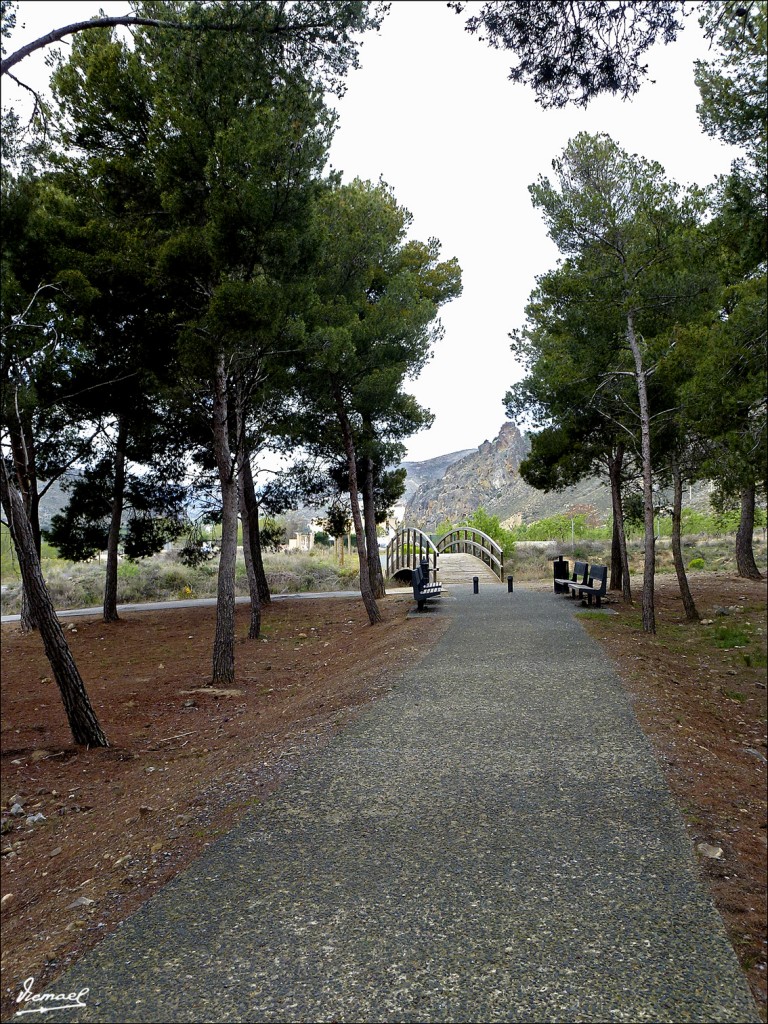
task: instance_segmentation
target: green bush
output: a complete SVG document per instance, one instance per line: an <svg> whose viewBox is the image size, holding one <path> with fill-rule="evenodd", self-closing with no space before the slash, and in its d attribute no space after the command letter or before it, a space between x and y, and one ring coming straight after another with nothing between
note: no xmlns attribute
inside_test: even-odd
<svg viewBox="0 0 768 1024"><path fill-rule="evenodd" d="M513 532L502 527L498 516L488 514L481 506L462 524L480 530L495 541L503 551L505 560L511 559L514 554L514 536Z"/></svg>
<svg viewBox="0 0 768 1024"><path fill-rule="evenodd" d="M141 574L141 569L138 563L130 561L123 561L118 565L117 574L118 580L127 580L135 578Z"/></svg>
<svg viewBox="0 0 768 1024"><path fill-rule="evenodd" d="M700 570L705 568L705 563L704 559L700 557L696 557L691 560L688 565L688 568L692 570Z"/></svg>
<svg viewBox="0 0 768 1024"><path fill-rule="evenodd" d="M176 565L163 571L158 580L159 587L163 590L176 591L182 590L188 585L193 574L185 567Z"/></svg>

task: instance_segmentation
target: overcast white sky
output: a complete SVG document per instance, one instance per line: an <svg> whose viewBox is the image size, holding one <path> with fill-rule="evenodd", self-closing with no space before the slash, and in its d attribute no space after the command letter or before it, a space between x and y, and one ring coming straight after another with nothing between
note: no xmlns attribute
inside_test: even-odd
<svg viewBox="0 0 768 1024"><path fill-rule="evenodd" d="M583 110L544 111L535 104L531 90L507 81L509 59L464 32L463 21L440 0L395 0L379 34L365 37L361 69L349 75L346 97L336 103L341 122L331 152L331 163L345 178L384 179L414 218L412 236L425 240L432 235L441 241L443 258L457 257L463 271L463 295L441 311L445 334L427 368L409 390L437 416L433 428L410 439L407 458L419 461L493 440L504 421L503 395L520 374L509 350L508 333L523 323L524 307L537 275L553 267L558 257L526 190L539 174L550 174L552 160L578 131L607 132L625 149L659 161L675 181L706 184L729 167L736 152L701 133L696 113L698 94L693 82L693 60L709 57L694 15L676 42L649 53L650 76L633 102L601 97ZM100 5L108 14L127 13L126 3L44 2L38 0L19 4L19 24L26 23L7 44L9 50L60 25L96 14ZM46 73L40 56L28 58L13 69L24 82ZM11 98L11 88L4 89L4 102Z"/></svg>

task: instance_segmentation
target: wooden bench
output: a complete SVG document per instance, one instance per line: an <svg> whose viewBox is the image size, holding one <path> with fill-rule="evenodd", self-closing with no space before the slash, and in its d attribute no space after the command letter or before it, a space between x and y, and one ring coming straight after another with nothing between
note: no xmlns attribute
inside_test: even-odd
<svg viewBox="0 0 768 1024"><path fill-rule="evenodd" d="M417 602L419 611L423 610L428 599L439 596L442 590L442 585L437 583L433 584L429 584L429 574L420 565L413 570L412 579L414 598Z"/></svg>
<svg viewBox="0 0 768 1024"><path fill-rule="evenodd" d="M587 585L589 578L589 567L588 563L580 561L575 561L573 571L568 578L555 578L554 583L555 593L562 593L568 596L576 596L569 594L569 587L573 584L578 584Z"/></svg>
<svg viewBox="0 0 768 1024"><path fill-rule="evenodd" d="M606 595L608 572L607 566L593 565L589 571L589 578L587 583L571 582L568 588L573 592L573 596L583 597L586 593L589 608L594 596L597 609L601 607L601 598Z"/></svg>

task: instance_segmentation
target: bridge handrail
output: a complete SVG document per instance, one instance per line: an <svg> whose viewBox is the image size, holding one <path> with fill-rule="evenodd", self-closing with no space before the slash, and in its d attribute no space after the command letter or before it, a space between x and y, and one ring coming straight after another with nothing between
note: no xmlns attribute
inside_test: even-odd
<svg viewBox="0 0 768 1024"><path fill-rule="evenodd" d="M424 558L431 559L431 582L436 582L437 561L439 553L438 549L427 534L416 528L399 529L387 546L386 553L386 575L389 579L402 569L415 569Z"/></svg>
<svg viewBox="0 0 768 1024"><path fill-rule="evenodd" d="M446 553L450 550L454 550L472 554L486 563L503 583L504 577L504 553L500 545L491 537L479 529L472 527L458 527L453 529L440 538L437 544L437 553Z"/></svg>

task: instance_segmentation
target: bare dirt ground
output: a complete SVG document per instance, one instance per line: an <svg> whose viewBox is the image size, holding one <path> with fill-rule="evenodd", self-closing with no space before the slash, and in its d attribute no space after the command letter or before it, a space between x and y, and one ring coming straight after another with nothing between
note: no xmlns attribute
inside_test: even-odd
<svg viewBox="0 0 768 1024"><path fill-rule="evenodd" d="M247 608L238 608L237 687L226 691L208 687L214 615L213 608L127 614L108 627L96 617L68 620L67 635L111 747L89 751L73 747L57 690L37 636L23 636L15 625L3 625L2 724L2 1018L10 1019L23 980L33 975L38 992L181 870L206 845L229 828L369 703L389 690L407 659L427 653L450 623L448 616L405 617L414 606L409 595L390 596L381 604L387 628L371 630L358 600L320 599L278 602L265 610L263 640L247 641ZM615 662L688 823L692 842L723 850L719 857L700 856L702 867L763 1014L766 1002L766 794L765 586L717 574L694 579L694 594L709 625L680 625L682 613L673 579L659 577L658 606L659 630L654 640L641 632L638 609L611 604L618 613L584 622ZM711 642L724 624L749 635L749 644L722 649Z"/></svg>
<svg viewBox="0 0 768 1024"><path fill-rule="evenodd" d="M639 597L633 609L616 602L609 606L618 613L607 620L595 616L584 624L612 659L631 696L635 713L655 752L687 824L704 879L721 914L762 1016L766 1021L766 880L768 876L766 831L766 584L718 574L692 574L691 587L703 623L686 624L675 577L658 575L656 594L657 631L655 638L642 632Z"/></svg>

